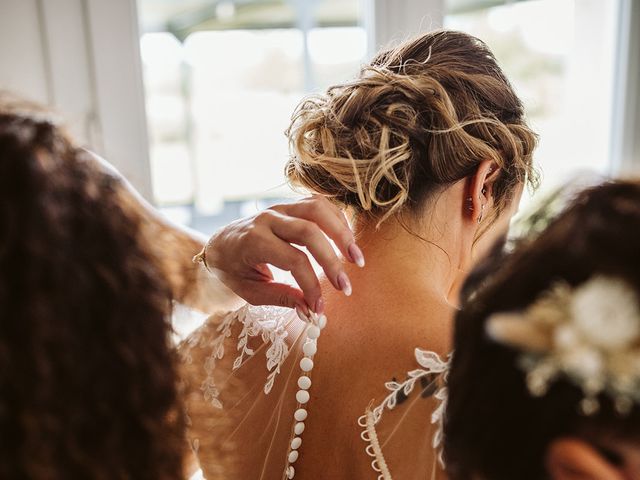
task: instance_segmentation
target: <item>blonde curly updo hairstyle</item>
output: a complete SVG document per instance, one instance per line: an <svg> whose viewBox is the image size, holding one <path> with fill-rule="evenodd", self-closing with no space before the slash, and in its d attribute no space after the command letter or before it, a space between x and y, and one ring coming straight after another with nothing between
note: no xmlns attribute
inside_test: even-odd
<svg viewBox="0 0 640 480"><path fill-rule="evenodd" d="M523 106L486 44L471 35L453 31L438 31L422 35L395 48L379 53L369 65L364 66L356 80L329 88L325 94L307 98L297 107L287 132L292 152L285 174L291 183L332 199L344 207L352 207L356 214L367 213L380 223L391 215L416 208L432 193L474 173L481 161L492 160L501 168L493 190L497 213L507 204L517 185L527 181L534 186L537 179L531 157L538 138L525 122Z"/></svg>

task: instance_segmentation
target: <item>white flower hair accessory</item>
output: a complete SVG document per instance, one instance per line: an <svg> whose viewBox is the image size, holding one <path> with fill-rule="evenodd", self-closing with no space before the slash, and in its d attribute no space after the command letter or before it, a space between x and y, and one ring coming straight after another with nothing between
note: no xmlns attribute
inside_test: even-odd
<svg viewBox="0 0 640 480"><path fill-rule="evenodd" d="M583 415L593 415L599 408L598 395L605 393L613 399L617 411L621 414L627 414L636 402L640 405L640 302L634 290L624 280L603 276L597 276L574 288L565 283L557 283L522 312L498 313L490 317L486 325L487 332L494 341L523 351L518 364L526 373L526 382L531 395L544 396L553 382L562 376L583 390L584 397L580 404Z"/></svg>

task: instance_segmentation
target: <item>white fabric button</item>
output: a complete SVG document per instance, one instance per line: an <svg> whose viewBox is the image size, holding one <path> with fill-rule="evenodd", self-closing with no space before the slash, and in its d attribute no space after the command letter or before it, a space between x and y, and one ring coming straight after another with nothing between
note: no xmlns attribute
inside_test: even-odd
<svg viewBox="0 0 640 480"><path fill-rule="evenodd" d="M321 330L325 328L327 324L327 318L325 315L321 315L318 320L318 325Z"/></svg>
<svg viewBox="0 0 640 480"><path fill-rule="evenodd" d="M295 475L295 470L293 466L289 466L287 470L287 478L289 479L293 479Z"/></svg>
<svg viewBox="0 0 640 480"><path fill-rule="evenodd" d="M307 376L302 375L304 376L299 377L298 381L297 383L299 388L303 390L308 390L312 384L311 379Z"/></svg>
<svg viewBox="0 0 640 480"><path fill-rule="evenodd" d="M294 433L299 436L304 432L305 428L305 423L301 422L297 422L294 428Z"/></svg>
<svg viewBox="0 0 640 480"><path fill-rule="evenodd" d="M319 327L314 325L310 325L307 330L307 337L312 340L317 339L320 335L320 329Z"/></svg>
<svg viewBox="0 0 640 480"><path fill-rule="evenodd" d="M309 401L310 397L310 395L308 391L304 390L299 390L296 394L296 399L299 403L304 404L305 404Z"/></svg>
<svg viewBox="0 0 640 480"><path fill-rule="evenodd" d="M300 361L300 368L305 372L309 372L313 369L314 365L313 361L310 358L306 357Z"/></svg>
<svg viewBox="0 0 640 480"><path fill-rule="evenodd" d="M294 437L294 438L291 443L291 448L292 450L296 450L300 447L302 443L302 439L299 437Z"/></svg>
<svg viewBox="0 0 640 480"><path fill-rule="evenodd" d="M296 450L294 450L290 452L288 459L289 463L295 463L299 456L299 452Z"/></svg>
<svg viewBox="0 0 640 480"><path fill-rule="evenodd" d="M308 414L306 410L307 409L301 408L294 413L294 417L296 421L301 422L302 422L307 419Z"/></svg>
<svg viewBox="0 0 640 480"><path fill-rule="evenodd" d="M314 341L307 341L303 346L303 351L306 356L312 357L317 351L317 343Z"/></svg>

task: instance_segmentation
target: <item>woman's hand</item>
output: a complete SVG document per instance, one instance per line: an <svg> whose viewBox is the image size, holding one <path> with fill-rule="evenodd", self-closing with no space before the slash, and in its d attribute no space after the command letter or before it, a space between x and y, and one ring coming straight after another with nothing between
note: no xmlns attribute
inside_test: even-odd
<svg viewBox="0 0 640 480"><path fill-rule="evenodd" d="M291 244L305 247L322 268L331 284L346 295L351 295L351 285L340 260L327 238L331 239L346 259L363 267L364 258L344 215L339 209L323 197L313 196L292 204L276 205L252 217L239 220L221 229L209 240L201 257L207 267L215 272L223 283L245 300L254 305L276 305L302 309L306 314L309 309L322 314L324 307L319 280L306 254ZM291 272L301 290L285 284L275 282L269 265Z"/></svg>

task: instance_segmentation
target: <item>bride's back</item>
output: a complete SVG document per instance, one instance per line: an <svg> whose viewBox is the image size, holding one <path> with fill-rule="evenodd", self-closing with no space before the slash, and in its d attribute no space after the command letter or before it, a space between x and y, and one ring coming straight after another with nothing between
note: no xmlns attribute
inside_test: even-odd
<svg viewBox="0 0 640 480"><path fill-rule="evenodd" d="M190 438L207 478L279 479L288 477L345 479L368 478L377 472L378 478L420 479L438 476L437 450L433 446L444 389L442 374L449 345L449 325L458 286L469 269L505 230L523 180L532 177L531 154L536 138L524 122L522 106L487 47L477 39L458 32L434 32L379 55L352 82L331 88L324 96L310 98L299 106L288 132L294 153L286 168L290 181L336 201L354 214L355 231L368 263L362 271L345 264L354 292L348 299L325 289L327 325L316 314L304 322L293 310L245 307L239 311L212 318L183 345L186 403L192 423Z"/></svg>
<svg viewBox="0 0 640 480"><path fill-rule="evenodd" d="M443 386L427 366L420 364L416 358L415 348L440 354L432 358L443 365L449 351L450 325L453 309L429 293L411 298L416 291L400 293L377 280L368 267L366 272L350 272L354 294L348 298L327 293L327 327L323 330L313 373L315 378L309 410L318 413L318 419L311 415L304 436L305 450L299 470L303 478L315 478L321 471L326 473L326 478L370 478L373 472L371 464L374 460L383 461L394 477L406 479L431 478L439 470L432 442L438 426L429 419L441 402L433 396ZM399 387L403 383L414 390L422 395L404 395ZM386 402L393 397L401 403L396 409ZM379 419L368 418L378 406L381 413ZM390 382L398 382L393 391L385 386ZM398 271L391 271L389 277L398 278ZM409 372L416 374L413 383ZM394 285L400 289L402 281Z"/></svg>
<svg viewBox="0 0 640 480"><path fill-rule="evenodd" d="M297 478L365 479L375 473L372 464L376 458L385 460L386 466L374 465L377 470L392 470L397 478L425 478L426 473L436 474L438 468L432 442L437 426L431 424L429 417L440 404L434 395L441 386L417 360L414 351L419 341L429 349L447 344L445 335L452 309L434 304L430 315L423 315L436 322L416 322L417 316L389 303L385 309L377 302L369 302L363 289L361 298L356 292L350 299L328 297L327 308L328 321L319 338L312 371L303 373L299 361L305 357L306 323L293 311L282 308L247 307L238 312L211 318L182 348L185 361L187 410L192 422L190 439L199 456L206 478L282 478L289 463L295 468ZM416 391L427 391L424 395L402 399L403 395L384 387L389 381L406 382L411 371L420 373L413 383ZM307 411L298 456L293 463L289 462L290 444L297 435L292 430L297 422L293 416L300 407ZM304 375L311 379L310 398L303 406L296 399L299 378ZM224 336L228 323L230 336L224 341L224 356L211 368L211 354L221 352L211 344ZM366 418L377 407L382 407L380 418L370 423ZM244 333L249 333L247 346L253 353L242 356ZM394 396L403 408L389 408L388 399ZM234 371L233 362L242 358L240 366ZM264 390L272 377L273 382L267 395ZM273 369L268 372L268 361L273 361ZM378 437L377 444L371 441L372 434ZM273 344L278 347L267 353Z"/></svg>

